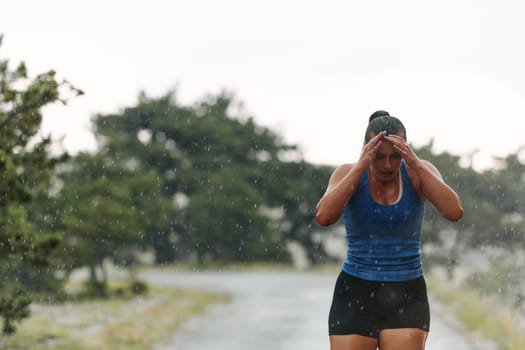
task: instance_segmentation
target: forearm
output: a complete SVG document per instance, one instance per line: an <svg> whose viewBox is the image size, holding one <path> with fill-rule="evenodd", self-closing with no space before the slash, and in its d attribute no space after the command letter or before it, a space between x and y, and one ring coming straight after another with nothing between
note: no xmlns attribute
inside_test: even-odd
<svg viewBox="0 0 525 350"><path fill-rule="evenodd" d="M334 173L335 178L331 181L327 190L316 206L316 219L319 224L323 226L327 226L336 222L340 217L348 201L353 195L357 189L361 175L362 175L365 169L362 165L357 164L343 173L340 171L341 174Z"/></svg>

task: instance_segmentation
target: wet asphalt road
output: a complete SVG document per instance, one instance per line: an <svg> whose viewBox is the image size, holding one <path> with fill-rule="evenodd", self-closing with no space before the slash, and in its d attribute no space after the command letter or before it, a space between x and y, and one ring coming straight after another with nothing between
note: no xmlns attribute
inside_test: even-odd
<svg viewBox="0 0 525 350"><path fill-rule="evenodd" d="M327 333L327 318L331 295L336 276L323 274L292 272L180 272L151 270L143 273L141 277L149 282L165 286L182 287L229 294L233 297L230 303L214 306L204 315L191 320L171 339L157 346L156 350L269 350L309 350L330 349ZM426 350L472 350L472 346L446 322L440 319L432 311L431 330Z"/></svg>

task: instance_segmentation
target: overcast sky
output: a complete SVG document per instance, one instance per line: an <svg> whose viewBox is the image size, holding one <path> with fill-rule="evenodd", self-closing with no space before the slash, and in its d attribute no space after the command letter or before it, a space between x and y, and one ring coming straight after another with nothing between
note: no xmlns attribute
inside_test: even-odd
<svg viewBox="0 0 525 350"><path fill-rule="evenodd" d="M76 1L56 0L2 1L0 16L0 33L5 34L0 56L9 59L14 67L20 61L26 62L30 75L53 69L87 93L66 106L45 109L44 132L64 137L63 144L73 152L94 147L94 140L89 131L89 120L92 114L114 112L136 103L139 90L158 97L177 85L179 101L190 104L210 93L217 93L223 89L233 92L259 124L273 129L289 143L299 144L309 162L335 165L358 160L368 116L377 109L385 109L402 120L407 128L409 141L420 146L434 138L435 151L447 151L459 155L479 150L474 163L479 168L489 166L490 156L505 156L525 145L525 20L525 6L522 1L444 0L440 1L402 0L359 1L213 0Z"/></svg>

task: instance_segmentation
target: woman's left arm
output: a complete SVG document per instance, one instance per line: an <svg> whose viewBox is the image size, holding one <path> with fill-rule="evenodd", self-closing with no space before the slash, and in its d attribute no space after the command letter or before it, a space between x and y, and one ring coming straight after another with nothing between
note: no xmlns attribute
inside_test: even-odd
<svg viewBox="0 0 525 350"><path fill-rule="evenodd" d="M395 135L386 137L400 153L409 168L415 172L419 180L419 188L424 197L428 199L436 208L444 218L453 221L457 221L461 219L463 215L463 210L460 199L456 192L449 186L444 181L439 171L433 164L428 161L420 159L413 151L409 145L402 138Z"/></svg>
<svg viewBox="0 0 525 350"><path fill-rule="evenodd" d="M453 221L457 221L461 219L463 215L463 210L460 198L454 190L444 182L440 173L436 167L431 163L425 160L418 159L417 161L408 166L415 171L420 181L420 189L423 194L436 208L444 218Z"/></svg>

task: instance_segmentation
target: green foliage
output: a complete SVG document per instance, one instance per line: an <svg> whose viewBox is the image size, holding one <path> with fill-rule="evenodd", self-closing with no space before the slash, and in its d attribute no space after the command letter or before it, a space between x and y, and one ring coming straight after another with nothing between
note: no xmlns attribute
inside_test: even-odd
<svg viewBox="0 0 525 350"><path fill-rule="evenodd" d="M2 280L0 287L1 302L0 315L3 319L3 333L11 333L15 331L14 322L28 316L28 306L30 302L26 289L31 290L34 285L31 278L44 270L48 265L48 255L55 249L59 242L54 234L38 232L28 219L28 209L32 199L45 193L50 183L51 173L55 165L61 161L63 157L51 157L47 149L51 142L49 137L36 138L42 119L41 108L57 101L66 102L62 97L62 89L72 91L76 94L82 93L66 82L56 82L55 72L51 71L29 78L25 64L21 63L14 69L10 68L8 60L0 59L0 245L0 273Z"/></svg>
<svg viewBox="0 0 525 350"><path fill-rule="evenodd" d="M138 249L146 231L156 230L159 225L164 226L168 219L168 214L173 204L160 197L160 186L156 174L151 171L144 171L122 163L112 163L102 154L79 154L67 163L57 175L63 185L58 193L53 208L57 218L53 224L56 229L66 233L63 237L64 254L62 256L63 268L69 271L80 266L88 266L91 271L89 286L101 296L106 295L107 278L104 263L106 259L125 266L135 262L134 254ZM96 273L102 270L102 276Z"/></svg>
<svg viewBox="0 0 525 350"><path fill-rule="evenodd" d="M129 288L132 294L135 295L146 295L149 289L148 285L145 282L137 280L133 280L131 283Z"/></svg>
<svg viewBox="0 0 525 350"><path fill-rule="evenodd" d="M243 179L237 170L226 168L210 174L206 182L205 190L197 192L191 196L189 204L184 211L183 221L187 224L181 235L188 246L201 262L205 260L212 260L226 262L235 261L263 260L272 258L279 254L279 237L271 229L269 219L259 214L258 210L264 202L254 186Z"/></svg>
<svg viewBox="0 0 525 350"><path fill-rule="evenodd" d="M213 260L225 261L278 260L288 259L284 246L288 239L298 239L316 251L309 234L314 215L313 207L329 174L328 169L319 169L301 160L296 146L284 144L278 136L266 128L256 125L252 118L242 115L232 115L232 110L239 109L231 95L209 96L189 107L178 104L173 93L169 92L165 97L151 99L141 94L137 106L125 109L121 114L99 115L95 121L96 130L107 157L113 161L134 161L141 167L155 171L162 183L163 195L181 201L172 215L167 228L146 234L146 244L154 247L158 263L184 259L195 259L202 262ZM285 218L268 216L270 210L284 211Z"/></svg>
<svg viewBox="0 0 525 350"><path fill-rule="evenodd" d="M29 316L30 312L28 307L31 303L31 299L23 287L15 283L9 283L3 287L2 293L0 297L0 315L2 315L4 319L2 330L3 334L8 335L14 333L16 329L14 322L18 321Z"/></svg>
<svg viewBox="0 0 525 350"><path fill-rule="evenodd" d="M324 192L333 168L326 166L315 166L304 161L287 162L276 159L261 164L260 169L251 174L264 196L266 206L281 209L283 215L277 221L278 229L283 241L290 240L297 241L304 247L309 258L312 262L317 263L325 261L327 257L325 252L321 248L313 235L314 231L318 227L315 221L315 207Z"/></svg>
<svg viewBox="0 0 525 350"><path fill-rule="evenodd" d="M446 152L438 154L432 151L432 141L429 144L415 150L420 157L428 160L437 166L446 182L457 191L462 201L464 212L463 219L459 223L452 223L442 219L431 205L427 205L426 218L424 229L424 243L433 243L439 247L434 254L425 256L427 263L445 265L451 273L461 256L467 249L477 249L484 246L493 246L511 250L523 249L525 230L525 165L518 156L519 152L508 155L505 159L501 159L496 163L497 167L480 172L476 171L470 166L460 166L460 157Z"/></svg>

